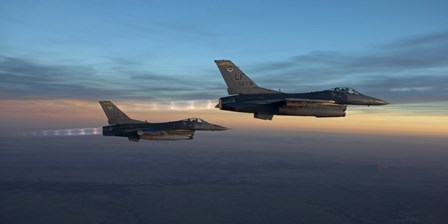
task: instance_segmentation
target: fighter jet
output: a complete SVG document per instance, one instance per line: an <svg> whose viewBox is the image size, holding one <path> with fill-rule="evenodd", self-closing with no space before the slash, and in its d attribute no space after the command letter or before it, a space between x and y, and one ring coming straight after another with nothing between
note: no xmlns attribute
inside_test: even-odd
<svg viewBox="0 0 448 224"><path fill-rule="evenodd" d="M136 120L132 119L128 116L110 101L99 101L108 119L108 125L103 127L103 136L112 136L127 137L129 141L137 142L141 139L148 140L184 140L193 139L194 131L218 131L227 130L227 128L225 127L209 123L202 119L198 118L188 118L183 120L160 123L152 123L145 121Z"/></svg>
<svg viewBox="0 0 448 224"><path fill-rule="evenodd" d="M227 89L229 96L220 98L217 107L222 110L249 113L253 113L255 118L266 120L272 120L274 115L306 116L323 117L345 117L346 113L347 105L365 105L369 106L376 105L385 105L389 103L383 100L365 95L351 88L343 87L339 87L327 90L307 93L285 93L260 87L253 81L230 60L214 60L227 85Z"/></svg>

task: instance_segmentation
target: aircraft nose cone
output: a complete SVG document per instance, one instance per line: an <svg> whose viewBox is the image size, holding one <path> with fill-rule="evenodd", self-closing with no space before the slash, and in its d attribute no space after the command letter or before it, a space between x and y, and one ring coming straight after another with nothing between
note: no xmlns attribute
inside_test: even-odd
<svg viewBox="0 0 448 224"><path fill-rule="evenodd" d="M377 102L379 106L380 105L385 105L389 104L389 102L382 100L381 100Z"/></svg>
<svg viewBox="0 0 448 224"><path fill-rule="evenodd" d="M373 104L371 105L385 105L389 104L388 102L383 100L374 98L371 103Z"/></svg>
<svg viewBox="0 0 448 224"><path fill-rule="evenodd" d="M222 131L227 130L229 129L223 126L218 125L214 125L213 129L215 130L213 131Z"/></svg>

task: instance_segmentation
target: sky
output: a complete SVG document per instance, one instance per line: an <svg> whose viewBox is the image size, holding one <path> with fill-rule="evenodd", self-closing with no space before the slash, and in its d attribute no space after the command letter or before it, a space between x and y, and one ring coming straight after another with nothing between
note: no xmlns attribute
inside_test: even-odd
<svg viewBox="0 0 448 224"><path fill-rule="evenodd" d="M446 1L276 1L270 2L236 1L19 1L0 1L0 121L7 130L2 132L65 128L100 127L107 121L96 101L106 99L114 101L133 118L154 121L164 121L196 116L235 129L247 131L262 128L267 130L377 133L432 136L448 136L448 21ZM214 107L219 97L227 95L225 85L214 62L215 59L230 59L235 63L261 86L286 92L304 92L328 89L338 86L349 86L365 94L386 100L390 105L379 107L349 107L346 118L319 119L304 117L274 117L273 121L252 120L252 115L220 111Z"/></svg>
<svg viewBox="0 0 448 224"><path fill-rule="evenodd" d="M93 0L63 1L0 0L0 170L0 223L309 223L448 223L447 208L448 150L448 0L308 1L185 1ZM226 86L215 64L216 59L230 59L261 87L293 93L324 90L336 87L351 87L364 94L391 102L384 106L349 106L345 118L327 118L277 116L271 121L254 119L252 114L223 111L214 108L220 97L227 96ZM108 122L98 100L111 100L132 118L152 122L179 120L189 117L198 117L230 129L222 132L196 132L192 141L143 141L133 143L124 138L100 136L100 130Z"/></svg>

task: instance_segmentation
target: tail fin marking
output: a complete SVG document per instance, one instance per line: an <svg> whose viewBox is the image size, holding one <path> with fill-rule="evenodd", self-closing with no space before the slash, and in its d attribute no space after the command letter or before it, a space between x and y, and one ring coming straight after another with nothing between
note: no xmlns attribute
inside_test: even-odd
<svg viewBox="0 0 448 224"><path fill-rule="evenodd" d="M143 121L135 120L132 119L122 111L114 104L110 101L99 101L108 119L108 123L111 124L120 124L139 123L143 123Z"/></svg>
<svg viewBox="0 0 448 224"><path fill-rule="evenodd" d="M264 94L275 93L279 93L276 91L259 87L254 81L253 81L230 60L215 60L216 65L217 64L218 68L226 83L228 88L227 90L229 95L236 94L259 94L266 93Z"/></svg>

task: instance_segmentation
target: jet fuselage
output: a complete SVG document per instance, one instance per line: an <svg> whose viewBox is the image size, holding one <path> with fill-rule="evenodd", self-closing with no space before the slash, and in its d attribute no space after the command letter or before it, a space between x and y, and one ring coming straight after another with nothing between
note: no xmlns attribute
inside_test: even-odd
<svg viewBox="0 0 448 224"><path fill-rule="evenodd" d="M228 129L222 126L206 123L197 123L190 121L187 118L186 120L158 123L146 123L148 122L141 123L119 124L108 125L103 127L103 136L121 136L126 137L133 134L137 135L138 131L145 133L157 132L161 130L167 134L178 133L182 135L187 135L191 132L204 130L209 131L217 131L224 130Z"/></svg>
<svg viewBox="0 0 448 224"><path fill-rule="evenodd" d="M308 116L323 117L344 117L346 114L347 105L385 105L389 103L379 99L361 94L353 89L344 87L340 87L329 90L305 93L285 93L261 87L260 87L230 60L214 60L227 86L227 91L230 96L220 98L219 104L216 106L222 110L241 112L254 113L255 118L267 120L272 120L274 115Z"/></svg>
<svg viewBox="0 0 448 224"><path fill-rule="evenodd" d="M220 110L225 110L238 112L255 113L253 114L261 113L277 115L292 115L305 116L328 117L341 117L345 116L346 105L365 105L369 106L374 105L384 105L389 103L373 97L367 96L348 88L336 88L333 90L329 90L305 93L284 93L254 94L243 94L221 97L217 106ZM294 104L294 102L288 102L288 99L305 99L311 101L305 107L303 103L299 104ZM312 106L315 101L332 101L335 103L322 106Z"/></svg>
<svg viewBox="0 0 448 224"><path fill-rule="evenodd" d="M183 120L159 123L150 123L146 121L134 120L129 117L114 104L110 101L99 101L108 119L109 125L103 127L103 136L113 136L126 137L131 141L137 142L141 139L150 140L183 140L192 139L195 131L215 131L228 130L225 127L207 122L205 120L198 118L188 118Z"/></svg>

